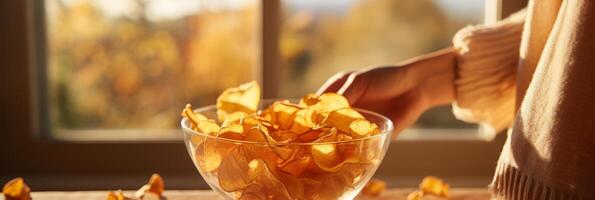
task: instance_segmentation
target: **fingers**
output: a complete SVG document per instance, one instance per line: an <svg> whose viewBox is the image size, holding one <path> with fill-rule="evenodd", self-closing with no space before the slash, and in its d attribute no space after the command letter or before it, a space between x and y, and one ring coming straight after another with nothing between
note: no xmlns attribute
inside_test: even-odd
<svg viewBox="0 0 595 200"><path fill-rule="evenodd" d="M334 92L345 96L350 103L354 104L358 102L365 103L383 101L399 96L416 85L414 80L410 74L406 67L398 66L378 66L376 67L366 68L351 72L344 72L336 74L327 80L317 93L319 95L326 92Z"/></svg>
<svg viewBox="0 0 595 200"><path fill-rule="evenodd" d="M340 72L334 75L327 80L316 93L318 95L328 92L332 92L336 93L341 94L346 97L351 104L355 103L355 102L365 91L365 86L368 83L362 79L364 72L358 72L348 71L346 72Z"/></svg>
<svg viewBox="0 0 595 200"><path fill-rule="evenodd" d="M343 85L337 92L339 94L343 95L350 103L351 104L355 104L358 100L359 98L363 96L367 89L369 82L368 76L367 76L365 72L354 72L349 75L347 79Z"/></svg>
<svg viewBox="0 0 595 200"><path fill-rule="evenodd" d="M319 89L318 94L326 92L335 92L344 96L352 106L367 109L381 113L392 119L395 124L395 133L398 133L415 123L417 119L427 108L427 103L423 100L421 91L416 86L402 68L387 66L364 69L353 72L347 72L339 73L328 79L326 83Z"/></svg>
<svg viewBox="0 0 595 200"><path fill-rule="evenodd" d="M339 89L343 86L345 82L348 78L351 73L352 75L352 71L343 71L345 72L340 72L334 75L327 80L319 89L316 93L316 95L320 95L327 92L332 92L337 93Z"/></svg>

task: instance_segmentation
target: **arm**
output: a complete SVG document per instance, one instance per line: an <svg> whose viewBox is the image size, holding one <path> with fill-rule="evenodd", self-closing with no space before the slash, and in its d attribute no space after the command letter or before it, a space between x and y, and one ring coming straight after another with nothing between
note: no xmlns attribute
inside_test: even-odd
<svg viewBox="0 0 595 200"><path fill-rule="evenodd" d="M328 92L337 92L343 94L354 106L369 109L389 116L395 123L395 130L398 132L414 123L421 114L431 107L451 103L456 100L454 107L454 112L458 119L482 124L483 132L494 133L509 126L514 114L514 79L518 57L518 47L523 24L524 14L519 14L493 26L468 27L460 31L454 39L454 48L449 48L428 54L416 57L394 66L368 68L351 72L341 72L330 78L320 89L317 93ZM506 48L498 48L505 44Z"/></svg>

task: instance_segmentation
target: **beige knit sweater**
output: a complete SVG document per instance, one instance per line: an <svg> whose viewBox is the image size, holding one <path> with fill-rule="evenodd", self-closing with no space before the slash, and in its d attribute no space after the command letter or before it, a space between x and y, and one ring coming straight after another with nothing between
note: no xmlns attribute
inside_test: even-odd
<svg viewBox="0 0 595 200"><path fill-rule="evenodd" d="M453 105L453 113L458 119L468 122L480 124L480 133L487 138L492 138L499 132L509 127L514 117L515 105L515 91L516 67L518 63L521 38L525 16L525 11L521 11L494 25L489 26L481 25L465 27L454 36L453 43L459 54L457 63L455 95L457 100Z"/></svg>
<svg viewBox="0 0 595 200"><path fill-rule="evenodd" d="M526 14L520 13L493 26L478 26L463 28L453 39L455 46L459 51L456 86L456 103L454 103L454 113L459 119L480 124L482 133L490 137L507 128L512 127L508 132L508 138L503 148L491 189L496 199L595 199L595 0L530 0Z"/></svg>

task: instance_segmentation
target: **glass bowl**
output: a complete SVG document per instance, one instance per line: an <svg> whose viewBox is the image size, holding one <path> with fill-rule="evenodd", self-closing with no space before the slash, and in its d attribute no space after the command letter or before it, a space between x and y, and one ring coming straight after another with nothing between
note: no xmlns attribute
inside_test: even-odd
<svg viewBox="0 0 595 200"><path fill-rule="evenodd" d="M282 143L274 144L259 142L236 140L216 137L190 129L188 120L182 119L181 124L188 153L199 172L210 187L225 199L354 199L373 175L382 161L389 146L393 125L389 119L377 113L362 109L356 109L370 121L375 123L379 126L381 133L363 138L332 142L310 143ZM329 150L336 151L341 158L350 157L358 158L356 163L349 159L344 159L328 168L322 169L318 164L329 160L320 158L319 154L312 154L312 148L317 148L318 152ZM216 106L212 105L194 110L204 115L210 119L217 119ZM261 102L261 108L265 108L276 100L265 100Z"/></svg>

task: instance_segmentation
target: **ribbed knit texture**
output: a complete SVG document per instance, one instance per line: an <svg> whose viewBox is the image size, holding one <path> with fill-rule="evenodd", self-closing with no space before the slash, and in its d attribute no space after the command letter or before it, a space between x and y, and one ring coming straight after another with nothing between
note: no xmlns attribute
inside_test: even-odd
<svg viewBox="0 0 595 200"><path fill-rule="evenodd" d="M535 180L534 178L522 173L517 169L509 165L500 162L496 170L496 176L499 178L495 178L493 183L490 186L490 190L493 195L492 198L499 200L531 200L535 199L546 200L563 200L582 199L569 192L559 191L547 186L540 180Z"/></svg>
<svg viewBox="0 0 595 200"><path fill-rule="evenodd" d="M462 29L454 36L453 43L458 52L455 88L456 100L453 104L453 113L458 119L468 122L480 124L480 133L487 138L493 138L495 134L509 127L514 117L515 101L515 84L520 44L524 20L524 12L520 12L494 25L487 26L483 25L469 26Z"/></svg>
<svg viewBox="0 0 595 200"><path fill-rule="evenodd" d="M532 200L536 199L543 200L547 200L582 199L568 191L560 191L550 187L541 179L539 179L532 174L527 174L520 171L514 163L514 159L510 157L511 153L510 135L511 131L508 132L509 139L504 145L502 154L499 159L493 180L489 187L490 191L492 194L492 199L501 200Z"/></svg>

